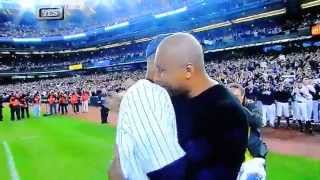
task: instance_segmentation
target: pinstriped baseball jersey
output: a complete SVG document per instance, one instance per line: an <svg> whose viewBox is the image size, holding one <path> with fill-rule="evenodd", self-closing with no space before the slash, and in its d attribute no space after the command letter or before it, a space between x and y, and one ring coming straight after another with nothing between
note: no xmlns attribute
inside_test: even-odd
<svg viewBox="0 0 320 180"><path fill-rule="evenodd" d="M178 143L176 120L174 110L169 96L166 90L159 86L147 80L140 80L130 88L124 96L121 103L119 113L119 119L117 129L116 143L118 147L122 172L127 179L140 179L138 180L148 179L146 175L148 173L160 169L185 155L184 152Z"/></svg>

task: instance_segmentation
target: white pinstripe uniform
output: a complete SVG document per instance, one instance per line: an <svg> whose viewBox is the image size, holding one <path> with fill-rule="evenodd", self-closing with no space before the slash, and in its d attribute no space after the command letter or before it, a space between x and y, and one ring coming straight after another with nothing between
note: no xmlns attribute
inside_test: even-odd
<svg viewBox="0 0 320 180"><path fill-rule="evenodd" d="M117 143L120 159L121 169L126 179L130 179L139 180L148 179L146 175L148 173L160 169L185 155L185 153L178 143L177 131L175 115L171 100L166 90L161 87L146 80L140 80L130 88L124 96L121 103L119 113L119 118L117 130L116 145Z"/></svg>
<svg viewBox="0 0 320 180"><path fill-rule="evenodd" d="M307 104L307 97L310 95L308 89L304 86L300 89L294 89L296 105L295 111L296 117L299 120L305 121L303 122L310 120L308 119Z"/></svg>
<svg viewBox="0 0 320 180"><path fill-rule="evenodd" d="M307 104L307 110L308 120L311 120L312 119L313 105L313 97L311 93L310 92L310 91L314 93L316 92L316 91L313 85L307 85L306 88L308 89Z"/></svg>

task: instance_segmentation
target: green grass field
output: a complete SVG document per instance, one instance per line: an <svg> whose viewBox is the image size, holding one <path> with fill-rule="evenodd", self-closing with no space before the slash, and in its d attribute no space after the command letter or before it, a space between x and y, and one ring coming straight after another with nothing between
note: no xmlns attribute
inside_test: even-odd
<svg viewBox="0 0 320 180"><path fill-rule="evenodd" d="M115 129L111 127L64 116L42 117L38 119L32 118L22 121L14 122L10 122L8 109L4 110L5 121L0 124L0 180L11 180L10 171L7 160L7 155L4 149L3 142L7 142L10 148L16 169L21 180L105 180L107 167L110 163L112 157L115 134ZM299 157L295 157L270 153L268 159L268 175L270 180L320 180L320 160L314 160L307 158Z"/></svg>

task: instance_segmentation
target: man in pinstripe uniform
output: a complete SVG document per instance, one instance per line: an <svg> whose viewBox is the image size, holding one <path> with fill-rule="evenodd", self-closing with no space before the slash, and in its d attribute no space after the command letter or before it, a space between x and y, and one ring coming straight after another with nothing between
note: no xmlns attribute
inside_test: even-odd
<svg viewBox="0 0 320 180"><path fill-rule="evenodd" d="M109 173L109 179L135 179L139 180L148 179L147 173L160 169L169 164L175 165L174 161L180 159L179 169L174 172L168 174L167 178L174 179L183 179L181 176L185 174L183 167L185 164L182 159L185 153L178 143L175 113L169 95L166 90L152 82L154 75L154 57L148 57L147 75L145 80L141 80L128 89L121 102L119 113L116 142L117 147L116 154L116 158ZM148 52L151 49L155 50L157 46L163 37L162 36L151 42L146 54L155 54L155 52ZM118 163L118 167L114 167L116 163ZM121 172L115 173L121 169Z"/></svg>

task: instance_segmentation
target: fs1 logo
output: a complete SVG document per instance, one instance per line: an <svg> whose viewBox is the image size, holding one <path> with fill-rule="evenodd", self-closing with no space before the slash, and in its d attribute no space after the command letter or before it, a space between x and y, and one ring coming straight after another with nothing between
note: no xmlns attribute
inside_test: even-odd
<svg viewBox="0 0 320 180"><path fill-rule="evenodd" d="M64 18L64 8L62 7L40 7L38 10L38 19L41 20L63 20Z"/></svg>

